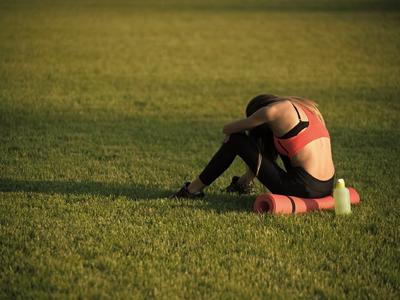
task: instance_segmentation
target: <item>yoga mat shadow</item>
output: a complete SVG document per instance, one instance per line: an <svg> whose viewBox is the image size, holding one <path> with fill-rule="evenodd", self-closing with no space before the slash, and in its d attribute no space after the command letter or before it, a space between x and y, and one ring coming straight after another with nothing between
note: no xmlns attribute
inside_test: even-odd
<svg viewBox="0 0 400 300"><path fill-rule="evenodd" d="M296 214L319 210L330 210L334 209L334 200L332 196L329 196L321 198L301 198L293 196L279 195L280 194L265 193L267 194L262 194L257 197L253 205L254 212L259 213L284 214ZM355 189L350 187L349 190L350 194L350 198L351 204L355 205L360 203L360 197L358 193Z"/></svg>

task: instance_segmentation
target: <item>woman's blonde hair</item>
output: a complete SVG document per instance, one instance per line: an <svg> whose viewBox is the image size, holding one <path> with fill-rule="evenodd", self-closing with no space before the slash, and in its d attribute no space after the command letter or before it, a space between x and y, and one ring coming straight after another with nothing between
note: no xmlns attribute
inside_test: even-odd
<svg viewBox="0 0 400 300"><path fill-rule="evenodd" d="M305 98L294 96L281 96L283 97L278 97L281 98L283 100L287 100L293 103L298 104L304 106L320 119L323 124L325 125L325 122L323 117L319 109L318 110L318 105L315 101Z"/></svg>

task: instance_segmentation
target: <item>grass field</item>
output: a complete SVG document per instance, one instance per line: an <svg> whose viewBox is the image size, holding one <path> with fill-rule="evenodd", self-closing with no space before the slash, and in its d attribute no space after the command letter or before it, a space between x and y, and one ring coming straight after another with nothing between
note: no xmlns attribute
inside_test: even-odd
<svg viewBox="0 0 400 300"><path fill-rule="evenodd" d="M45 298L99 298L168 299L365 298L398 299L400 295L399 173L400 133L400 5L395 1L364 0L232 1L72 1L2 1L0 5L0 298L38 299ZM333 212L319 212L296 216L257 216L250 210L255 197L266 190L258 183L253 196L232 196L220 192L244 166L239 160L208 189L205 200L168 200L168 195L199 173L222 141L221 127L228 121L242 117L247 100L260 93L307 96L318 101L331 133L337 174L361 193L362 202L349 217L336 218Z"/></svg>

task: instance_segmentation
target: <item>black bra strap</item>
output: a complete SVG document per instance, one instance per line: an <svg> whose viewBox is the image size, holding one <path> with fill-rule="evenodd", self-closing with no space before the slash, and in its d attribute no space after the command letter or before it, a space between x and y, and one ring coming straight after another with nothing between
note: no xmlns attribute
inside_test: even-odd
<svg viewBox="0 0 400 300"><path fill-rule="evenodd" d="M301 119L301 117L298 110L294 104L292 102L292 105L296 111L296 112L298 116L299 121L303 121Z"/></svg>
<svg viewBox="0 0 400 300"><path fill-rule="evenodd" d="M291 130L281 137L278 139L288 139L293 137L300 133L301 131L309 126L309 122L307 121L300 121L296 126L291 129Z"/></svg>

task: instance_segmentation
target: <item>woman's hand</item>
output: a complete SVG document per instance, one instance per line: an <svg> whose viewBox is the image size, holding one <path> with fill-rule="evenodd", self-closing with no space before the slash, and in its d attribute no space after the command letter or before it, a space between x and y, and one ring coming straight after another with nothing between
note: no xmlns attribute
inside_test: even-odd
<svg viewBox="0 0 400 300"><path fill-rule="evenodd" d="M223 128L223 130L222 130L225 135L229 135L233 133L235 133L235 128L234 128L235 126L233 125L237 122L233 122L226 124Z"/></svg>
<svg viewBox="0 0 400 300"><path fill-rule="evenodd" d="M226 134L225 135L223 142L223 143L227 143L229 141L230 135Z"/></svg>

